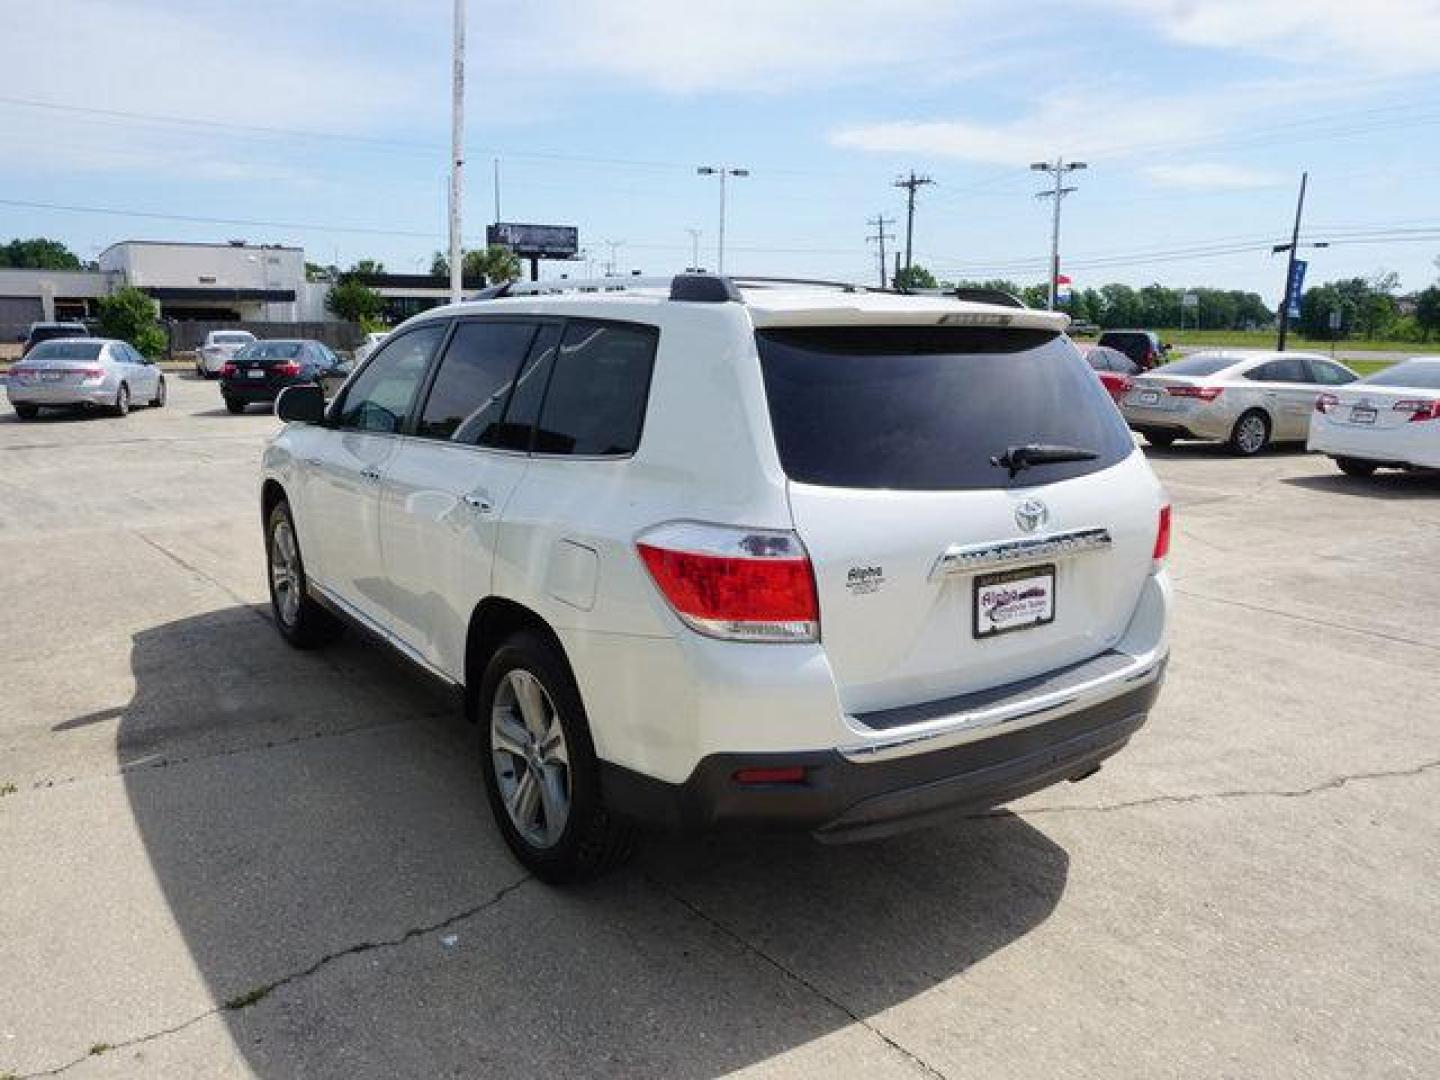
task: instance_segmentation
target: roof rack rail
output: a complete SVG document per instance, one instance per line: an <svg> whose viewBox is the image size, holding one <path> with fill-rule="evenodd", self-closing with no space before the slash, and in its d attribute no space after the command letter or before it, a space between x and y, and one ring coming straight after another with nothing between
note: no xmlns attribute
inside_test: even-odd
<svg viewBox="0 0 1440 1080"><path fill-rule="evenodd" d="M830 280L787 277L739 275L731 275L730 280L740 286L752 285L762 288L790 285L802 285L840 289L849 292L867 292L876 290L855 283Z"/></svg>
<svg viewBox="0 0 1440 1080"><path fill-rule="evenodd" d="M484 289L468 298L474 300L488 300L574 293L587 294L607 294L633 292L663 292L672 300L696 302L739 302L742 298L729 277L705 273L683 273L671 277L630 275L595 278L563 279L534 282L510 282Z"/></svg>
<svg viewBox="0 0 1440 1080"><path fill-rule="evenodd" d="M960 286L946 291L946 295L951 295L960 300L1018 308L1028 307L1020 298L1006 291L992 288Z"/></svg>

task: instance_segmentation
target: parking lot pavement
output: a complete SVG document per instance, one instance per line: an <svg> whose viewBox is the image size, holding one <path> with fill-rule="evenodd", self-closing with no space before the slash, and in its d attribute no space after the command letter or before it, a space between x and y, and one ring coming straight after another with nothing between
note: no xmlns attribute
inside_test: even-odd
<svg viewBox="0 0 1440 1080"><path fill-rule="evenodd" d="M1284 450L1247 462L1198 444L1149 453L1177 503L1175 643L1170 679L1151 724L1100 775L995 812L882 843L830 849L794 839L652 842L631 866L587 888L558 892L526 878L508 857L488 817L470 732L444 699L381 650L351 639L320 655L289 651L268 624L254 476L268 415L225 415L215 385L172 377L171 407L119 419L0 421L0 686L0 1076L667 1076L1194 1077L1433 1076L1440 1057L1440 747L1434 693L1440 638L1433 570L1440 558L1440 481L1421 477L1342 478L1328 462Z"/></svg>

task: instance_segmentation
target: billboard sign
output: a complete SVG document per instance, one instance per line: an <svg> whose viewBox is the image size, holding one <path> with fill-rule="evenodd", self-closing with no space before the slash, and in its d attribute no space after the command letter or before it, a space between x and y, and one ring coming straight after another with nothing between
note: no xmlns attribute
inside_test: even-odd
<svg viewBox="0 0 1440 1080"><path fill-rule="evenodd" d="M505 246L521 258L567 259L575 257L578 253L578 227L519 223L496 223L487 227L487 244Z"/></svg>
<svg viewBox="0 0 1440 1080"><path fill-rule="evenodd" d="M1297 319L1301 316L1301 302L1307 262L1303 260L1296 259L1293 263L1288 290L1289 303L1288 310L1288 318Z"/></svg>

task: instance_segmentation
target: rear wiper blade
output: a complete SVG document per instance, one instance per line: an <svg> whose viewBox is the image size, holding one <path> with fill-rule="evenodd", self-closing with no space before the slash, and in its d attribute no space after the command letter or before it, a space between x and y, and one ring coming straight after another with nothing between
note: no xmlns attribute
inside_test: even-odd
<svg viewBox="0 0 1440 1080"><path fill-rule="evenodd" d="M1098 453L1084 448L1060 444L1031 444L1011 445L1002 454L991 457L990 462L993 466L1006 468L1012 479L1021 471L1031 466L1093 460L1099 457Z"/></svg>

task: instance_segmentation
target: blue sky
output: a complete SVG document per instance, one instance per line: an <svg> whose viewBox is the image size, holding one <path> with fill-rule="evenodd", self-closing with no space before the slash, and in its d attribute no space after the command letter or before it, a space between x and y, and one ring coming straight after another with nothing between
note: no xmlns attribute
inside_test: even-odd
<svg viewBox="0 0 1440 1080"><path fill-rule="evenodd" d="M1112 281L1253 288L1274 302L1283 267L1262 248L1288 230L1301 169L1311 171L1306 234L1333 244L1312 254L1311 281L1395 270L1408 290L1432 283L1440 250L1440 0L1071 0L1067 3L916 0L558 0L530 3L469 2L467 236L477 243L493 213L492 159L499 156L504 219L575 224L597 267L616 249L619 267L664 273L689 262L690 228L702 229L702 262L714 265L717 189L693 167L726 162L752 171L731 187L726 266L735 271L874 280L878 273L866 219L883 212L903 231L903 194L890 182L911 167L937 180L919 196L915 258L944 276L1043 280L1050 222L1028 162L1061 154L1090 163L1065 206L1062 267L1082 287ZM245 239L301 244L315 261L380 257L391 270L417 270L444 244L450 2L371 3L366 0L136 1L0 0L8 54L0 101L0 236L56 235L86 258L119 238ZM118 213L81 213L14 203L100 208Z"/></svg>

